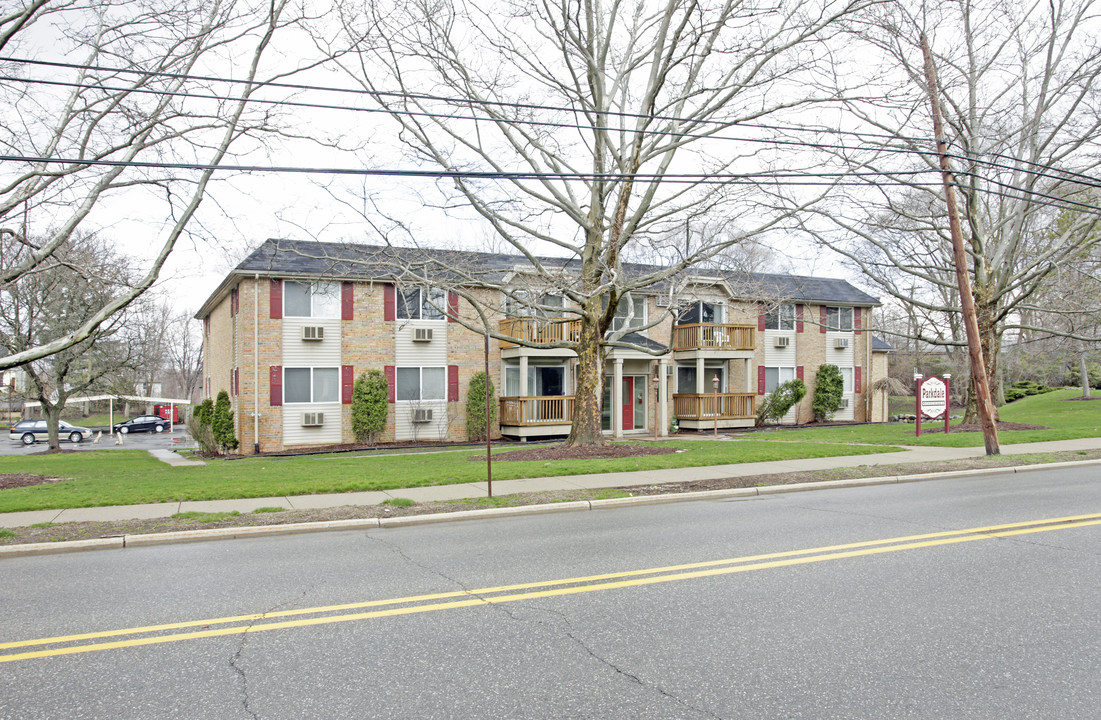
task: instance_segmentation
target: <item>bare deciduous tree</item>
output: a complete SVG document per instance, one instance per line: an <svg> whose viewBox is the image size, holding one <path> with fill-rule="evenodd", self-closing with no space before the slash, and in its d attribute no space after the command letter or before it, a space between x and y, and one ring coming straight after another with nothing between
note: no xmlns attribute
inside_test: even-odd
<svg viewBox="0 0 1101 720"><path fill-rule="evenodd" d="M1098 21L1096 0L1026 4L966 0L934 7L907 1L877 5L856 27L866 62L876 75L860 79L867 91L864 99L846 102L847 111L867 132L857 146L833 153L843 167L878 174L879 182L835 196L836 202L816 208L812 219L804 219L804 229L850 260L879 289L913 306L916 313L932 319L936 331L918 334L921 342L957 346L966 344L959 319L960 304L925 91L919 39L923 31L930 35L958 191L963 205L965 243L988 376L997 384L999 353L1004 333L1021 329L1021 319L1052 274L1070 265L1101 238L1096 230L1099 219L1089 191L1101 157L1097 152L1101 129L1096 83L1101 71L1101 50L1095 41ZM1053 221L1060 207L1075 207L1078 202L1088 210L1057 226ZM1046 307L1046 312L1079 311L1080 305Z"/></svg>
<svg viewBox="0 0 1101 720"><path fill-rule="evenodd" d="M166 260L197 211L215 171L238 145L254 150L262 134L271 130L276 117L270 107L251 106L247 101L262 89L262 61L278 31L299 20L290 16L287 0L259 4L194 0L101 0L49 3L36 0L0 16L0 45L5 51L0 97L5 122L0 123L0 153L4 162L0 178L0 234L23 246L25 250L0 262L0 290L31 275L77 240L79 229L95 225L94 212L126 192L131 203L144 198L143 213L162 212L165 229L153 258L125 293L113 295L64 334L0 358L0 369L39 359L93 337L99 327L154 284ZM214 67L230 75L229 67L239 68L238 83L200 77Z"/></svg>
<svg viewBox="0 0 1101 720"><path fill-rule="evenodd" d="M125 260L114 254L107 243L82 234L70 245L58 250L32 273L8 284L0 295L0 349L9 354L17 354L68 335L115 297L128 291L130 272ZM59 447L58 421L68 398L97 390L108 391L118 376L140 360L143 354L141 338L134 335L127 326L127 312L114 314L81 341L51 355L23 365L34 397L40 402L48 422L50 449ZM32 253L28 246L6 237L1 244L9 257Z"/></svg>
<svg viewBox="0 0 1101 720"><path fill-rule="evenodd" d="M568 444L602 444L601 406L606 347L623 344L632 324L612 325L623 300L630 313L632 294L665 282L743 240L773 230L794 211L766 212L757 189L743 184L747 175L769 169L782 152L760 131L737 128L823 101L795 85L821 61L822 42L842 17L867 4L860 0L779 1L764 7L755 3L670 0L636 4L606 3L599 0L518 0L481 6L449 0L344 5L341 16L352 52L341 57L342 66L389 111L410 158L440 174L441 206L471 208L525 264L531 290L522 289L524 272L501 285L473 268L450 267L457 288L483 287L506 292L511 303L528 305L530 314L553 313L580 321L577 335L540 346L575 349L579 358L575 410ZM738 231L704 236L683 231L694 219L710 215L738 219ZM466 292L485 322L494 310L486 299L500 294ZM403 267L398 276L428 285L441 275ZM663 261L658 265L626 267L641 249ZM547 293L567 299L565 308L540 303ZM380 230L386 238L409 229L397 222Z"/></svg>

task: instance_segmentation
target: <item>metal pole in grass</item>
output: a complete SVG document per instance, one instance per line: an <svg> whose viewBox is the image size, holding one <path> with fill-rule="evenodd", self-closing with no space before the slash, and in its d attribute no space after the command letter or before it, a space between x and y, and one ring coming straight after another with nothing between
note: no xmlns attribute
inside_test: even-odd
<svg viewBox="0 0 1101 720"><path fill-rule="evenodd" d="M713 379L712 383L713 385L713 399L714 405L713 409L714 415L714 436L717 437L718 433L719 403L719 384L720 382L718 374Z"/></svg>
<svg viewBox="0 0 1101 720"><path fill-rule="evenodd" d="M491 450L490 413L491 403L490 386L489 363L489 330L487 329L484 338L484 359L485 381L484 385L485 393L486 450L487 472L487 485L488 493L487 497L492 497L492 465Z"/></svg>

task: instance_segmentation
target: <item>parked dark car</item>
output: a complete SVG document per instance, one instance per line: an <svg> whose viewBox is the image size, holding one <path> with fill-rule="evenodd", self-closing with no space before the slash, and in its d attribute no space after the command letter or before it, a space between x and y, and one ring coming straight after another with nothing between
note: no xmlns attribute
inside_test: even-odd
<svg viewBox="0 0 1101 720"><path fill-rule="evenodd" d="M48 437L47 421L43 419L27 419L17 423L9 430L9 439L21 441L25 445L33 444L38 440L47 441ZM82 427L74 426L60 419L59 424L59 439L63 441L67 440L74 443L79 443L92 434L90 429Z"/></svg>
<svg viewBox="0 0 1101 720"><path fill-rule="evenodd" d="M161 417L154 415L142 415L120 423L116 423L112 428L112 433L121 433L123 434L141 432L151 432L160 433L165 431L169 426L169 421Z"/></svg>

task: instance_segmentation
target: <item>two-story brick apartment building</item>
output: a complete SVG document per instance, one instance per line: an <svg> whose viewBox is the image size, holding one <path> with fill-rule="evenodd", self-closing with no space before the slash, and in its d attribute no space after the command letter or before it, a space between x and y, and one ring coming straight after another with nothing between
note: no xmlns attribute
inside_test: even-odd
<svg viewBox="0 0 1101 720"><path fill-rule="evenodd" d="M383 370L389 380L391 409L383 441L465 440L465 400L470 377L485 366L485 338L455 320L473 320L476 311L464 295L484 298L482 306L501 308L490 320L502 338L491 342L489 368L499 397L499 430L502 435L524 438L564 435L569 431L576 374L576 352L545 345L575 336L579 323L545 312L563 299L550 293L540 298L541 313L506 302L499 291L465 287L457 294L454 274L438 285L403 282L395 264L437 252L446 264L461 262L506 284L529 264L523 257L490 253L412 250L270 239L230 272L196 314L204 323L204 397L226 389L233 400L237 433L243 452L352 443L350 407L354 378L371 369ZM823 362L840 366L845 383L845 404L835 419L885 421L885 399L868 392L873 381L886 375L886 346L865 330L877 301L843 280L767 274L741 278L686 272L674 283L634 293L619 309L612 331L627 331L618 346L607 348L603 427L612 435L667 433L673 418L686 429L751 426L758 400L785 380L802 377L813 391L813 376ZM789 424L811 421L810 393L783 421ZM386 262L369 261L385 253Z"/></svg>

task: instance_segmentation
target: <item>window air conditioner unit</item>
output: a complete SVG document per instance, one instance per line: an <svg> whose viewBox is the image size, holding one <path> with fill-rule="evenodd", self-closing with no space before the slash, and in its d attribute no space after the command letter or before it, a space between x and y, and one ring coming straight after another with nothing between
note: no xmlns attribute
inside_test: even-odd
<svg viewBox="0 0 1101 720"><path fill-rule="evenodd" d="M778 336L774 338L774 346L777 348L785 348L789 346L790 338L787 336Z"/></svg>
<svg viewBox="0 0 1101 720"><path fill-rule="evenodd" d="M427 423L432 421L433 413L432 409L414 409L412 417L412 423Z"/></svg>
<svg viewBox="0 0 1101 720"><path fill-rule="evenodd" d="M320 326L302 326L302 339L305 341L322 341L324 338L324 327Z"/></svg>
<svg viewBox="0 0 1101 720"><path fill-rule="evenodd" d="M841 400L840 409L844 409L848 408L850 404L850 400L847 398L842 398Z"/></svg>
<svg viewBox="0 0 1101 720"><path fill-rule="evenodd" d="M433 328L415 328L414 331L413 342L430 342L433 338Z"/></svg>
<svg viewBox="0 0 1101 720"><path fill-rule="evenodd" d="M308 413L303 413L301 424L304 427L318 427L323 425L324 421L324 412L310 412Z"/></svg>
<svg viewBox="0 0 1101 720"><path fill-rule="evenodd" d="M850 343L849 338L838 337L834 339L834 345L835 349L847 349Z"/></svg>

